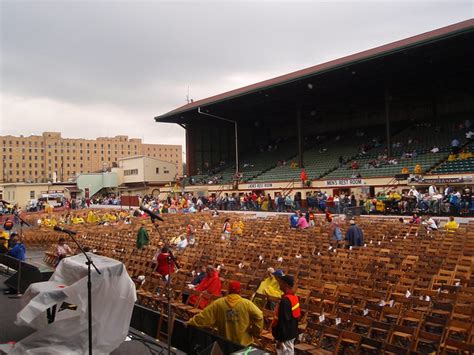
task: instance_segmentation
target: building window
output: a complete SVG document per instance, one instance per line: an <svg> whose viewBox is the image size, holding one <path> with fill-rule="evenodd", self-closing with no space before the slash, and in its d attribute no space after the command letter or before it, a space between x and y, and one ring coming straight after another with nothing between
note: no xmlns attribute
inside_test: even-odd
<svg viewBox="0 0 474 355"><path fill-rule="evenodd" d="M156 174L159 174L159 167L157 167L156 170Z"/></svg>
<svg viewBox="0 0 474 355"><path fill-rule="evenodd" d="M164 171L165 174L169 174L170 173L169 170L164 170Z"/></svg>
<svg viewBox="0 0 474 355"><path fill-rule="evenodd" d="M127 176L134 175L138 175L138 169L126 169L128 170L124 170L124 175Z"/></svg>
<svg viewBox="0 0 474 355"><path fill-rule="evenodd" d="M34 199L35 197L35 191L30 191L30 199Z"/></svg>

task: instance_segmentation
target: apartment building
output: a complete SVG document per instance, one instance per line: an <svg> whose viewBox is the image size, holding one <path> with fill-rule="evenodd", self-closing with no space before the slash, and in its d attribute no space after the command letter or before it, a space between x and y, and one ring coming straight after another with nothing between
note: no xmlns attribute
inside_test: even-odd
<svg viewBox="0 0 474 355"><path fill-rule="evenodd" d="M103 171L117 166L117 161L122 158L140 155L148 156L175 164L178 174L182 175L182 147L178 145L144 144L141 139L133 138L123 135L112 137L99 137L94 140L63 138L59 132L45 132L41 135L23 136L0 136L0 182L32 182L67 181L75 178L80 173Z"/></svg>

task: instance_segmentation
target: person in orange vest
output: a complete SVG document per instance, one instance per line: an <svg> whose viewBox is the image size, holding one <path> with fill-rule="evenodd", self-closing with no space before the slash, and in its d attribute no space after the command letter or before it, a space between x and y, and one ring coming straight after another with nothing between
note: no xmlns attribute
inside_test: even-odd
<svg viewBox="0 0 474 355"><path fill-rule="evenodd" d="M283 293L281 300L275 311L275 315L272 324L272 334L276 341L276 355L289 355L294 354L294 344L295 340L298 335L298 323L301 316L301 311L298 297L293 293L294 279L291 275L285 275L282 272L278 273L274 273L281 289Z"/></svg>

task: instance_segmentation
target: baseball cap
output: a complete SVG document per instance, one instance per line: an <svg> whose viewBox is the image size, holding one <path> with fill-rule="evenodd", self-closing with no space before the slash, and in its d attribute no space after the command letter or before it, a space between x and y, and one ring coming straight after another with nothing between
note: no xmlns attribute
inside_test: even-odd
<svg viewBox="0 0 474 355"><path fill-rule="evenodd" d="M293 276L289 275L284 275L280 277L279 278L279 279L287 284L288 286L293 287L294 285L294 280Z"/></svg>
<svg viewBox="0 0 474 355"><path fill-rule="evenodd" d="M284 276L284 274L283 270L279 269L278 269L272 273L274 276L282 278L280 277Z"/></svg>
<svg viewBox="0 0 474 355"><path fill-rule="evenodd" d="M230 281L229 283L229 287L228 289L229 293L240 293L241 289L241 285L240 282L236 281Z"/></svg>

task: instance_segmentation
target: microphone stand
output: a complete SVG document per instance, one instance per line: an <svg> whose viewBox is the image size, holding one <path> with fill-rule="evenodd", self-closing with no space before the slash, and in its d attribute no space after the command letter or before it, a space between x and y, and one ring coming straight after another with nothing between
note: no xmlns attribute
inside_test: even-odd
<svg viewBox="0 0 474 355"><path fill-rule="evenodd" d="M91 270L91 266L93 266L97 273L101 276L101 273L96 266L92 260L87 254L84 250L71 231L62 230L64 233L68 234L78 247L85 257L87 261L85 262L88 267L88 275L87 288L88 294L87 298L88 306L88 335L89 355L92 355L92 297L92 293Z"/></svg>
<svg viewBox="0 0 474 355"><path fill-rule="evenodd" d="M167 309L167 320L168 318L167 326L167 354L170 355L171 353L171 339L172 325L171 318L172 314L171 305L172 290L171 281L172 276L171 269L172 264L174 264L178 270L180 268L175 257L174 256L168 242L166 238L163 237L156 222L156 218L151 217L150 215L152 223L160 237L160 241L163 241L164 245L168 251L167 263L168 265L168 274L166 280L166 287ZM155 271L158 264L158 260L156 264Z"/></svg>

